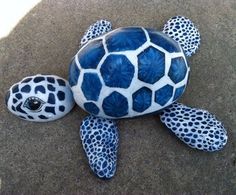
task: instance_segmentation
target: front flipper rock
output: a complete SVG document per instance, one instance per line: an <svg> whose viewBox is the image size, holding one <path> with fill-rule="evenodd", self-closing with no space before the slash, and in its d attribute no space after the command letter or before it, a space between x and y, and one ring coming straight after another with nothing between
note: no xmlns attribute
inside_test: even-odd
<svg viewBox="0 0 236 195"><path fill-rule="evenodd" d="M211 152L220 150L224 147L227 142L227 133L222 123L216 119L216 117L210 113L208 111L194 108L191 108L179 103L174 103L163 111L160 116L161 121L178 137L184 142L191 147L197 149Z"/></svg>
<svg viewBox="0 0 236 195"><path fill-rule="evenodd" d="M97 176L104 179L108 179L114 176L116 169L117 160L118 138L118 129L116 126L114 121L112 120L96 117L91 115L85 118L82 123L80 127L80 135L82 142L82 144L89 162L90 167Z"/></svg>

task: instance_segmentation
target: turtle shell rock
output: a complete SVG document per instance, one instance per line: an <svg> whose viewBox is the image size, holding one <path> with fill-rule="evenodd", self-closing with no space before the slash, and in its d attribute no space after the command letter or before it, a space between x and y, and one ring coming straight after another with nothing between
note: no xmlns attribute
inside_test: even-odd
<svg viewBox="0 0 236 195"><path fill-rule="evenodd" d="M106 118L125 118L138 116L156 112L166 107L176 101L183 93L186 87L189 73L189 67L182 49L178 43L163 33L150 29L146 29L142 27L127 27L123 28L119 28L90 41L81 48L71 61L69 73L69 82L71 86L76 103L82 108L93 115L100 116Z"/></svg>

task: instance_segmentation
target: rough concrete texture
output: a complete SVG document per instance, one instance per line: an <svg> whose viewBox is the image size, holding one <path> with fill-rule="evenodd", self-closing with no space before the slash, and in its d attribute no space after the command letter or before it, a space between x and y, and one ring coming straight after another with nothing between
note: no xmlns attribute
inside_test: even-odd
<svg viewBox="0 0 236 195"><path fill-rule="evenodd" d="M151 193L174 194L178 193L221 194L236 194L236 54L236 19L236 5L235 0L194 0L184 1L156 0L148 1L138 0L134 1L114 0L65 0L55 1L44 0L35 7L21 20L8 37L0 40L0 114L0 184L2 194L125 194L145 194ZM4 93L11 85L26 76L41 73L55 74L67 78L69 61L78 49L81 36L89 25L98 19L104 18L112 20L114 28L129 25L139 25L152 28L161 29L166 20L175 15L183 15L192 19L198 25L202 38L200 51L188 61L191 67L191 78L187 89L180 101L188 105L207 109L218 116L224 123L228 131L229 139L228 143L222 151L214 153L206 153L189 148L176 138L160 121L157 115L119 121L120 137L119 159L117 173L113 179L105 181L96 178L90 170L79 138L79 126L82 120L87 114L78 107L74 108L72 112L62 119L53 122L41 124L23 121L17 118L8 112L4 104Z"/></svg>

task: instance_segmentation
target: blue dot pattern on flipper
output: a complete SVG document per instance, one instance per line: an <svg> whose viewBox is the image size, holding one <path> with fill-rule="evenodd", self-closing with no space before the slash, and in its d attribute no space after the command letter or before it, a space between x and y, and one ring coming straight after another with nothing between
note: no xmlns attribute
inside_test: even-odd
<svg viewBox="0 0 236 195"><path fill-rule="evenodd" d="M198 30L191 20L183 16L176 16L166 21L168 22L164 25L163 32L180 44L184 51L186 55L186 56L190 56L195 53L198 48L200 44L200 34Z"/></svg>
<svg viewBox="0 0 236 195"><path fill-rule="evenodd" d="M90 25L86 32L84 34L81 40L81 45L84 45L85 44L90 40L102 35L107 32L111 31L112 27L112 26L111 22L110 22L106 20L100 20L94 23L95 24Z"/></svg>
<svg viewBox="0 0 236 195"><path fill-rule="evenodd" d="M161 113L160 118L163 123L178 137L184 142L191 147L197 149L206 151L211 152L219 150L223 148L227 141L227 133L222 123L215 118L215 116L208 112L209 111L193 108L191 108L179 103L174 103L167 108Z"/></svg>
<svg viewBox="0 0 236 195"><path fill-rule="evenodd" d="M90 115L84 119L80 127L80 135L82 142L83 147L88 158L90 167L97 176L101 178L108 179L115 175L117 161L118 137L118 129L114 121L107 119L97 117Z"/></svg>

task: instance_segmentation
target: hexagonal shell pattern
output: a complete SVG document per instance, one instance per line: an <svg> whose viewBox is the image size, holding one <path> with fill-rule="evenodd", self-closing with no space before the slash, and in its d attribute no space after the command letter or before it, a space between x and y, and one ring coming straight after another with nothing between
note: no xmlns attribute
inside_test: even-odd
<svg viewBox="0 0 236 195"><path fill-rule="evenodd" d="M152 91L150 89L146 87L142 87L142 88L138 90L134 93L133 93L132 97L133 101L133 110L135 110L137 112L142 112L149 108L151 106L152 98Z"/></svg>
<svg viewBox="0 0 236 195"><path fill-rule="evenodd" d="M81 88L83 92L83 93L87 100L90 100L97 101L99 97L100 91L102 87L101 81L99 79L98 75L95 73L85 73L84 76ZM94 87L91 87L92 86Z"/></svg>
<svg viewBox="0 0 236 195"><path fill-rule="evenodd" d="M96 69L100 61L105 54L105 51L103 45L102 40L95 40L90 42L81 49L78 54L78 59L80 64L82 68L86 69L93 68L91 69Z"/></svg>
<svg viewBox="0 0 236 195"><path fill-rule="evenodd" d="M127 88L129 87L134 75L134 68L133 64L129 61L125 55L109 55L105 60L101 67L100 71L104 81L107 86L112 87Z"/></svg>
<svg viewBox="0 0 236 195"><path fill-rule="evenodd" d="M184 57L176 57L178 58L174 58L171 60L171 64L168 75L170 78L175 84L180 82L185 78L187 70L187 66L184 59L182 58Z"/></svg>
<svg viewBox="0 0 236 195"><path fill-rule="evenodd" d="M116 92L113 92L108 96L105 98L104 98L102 106L104 111L106 115L113 117L120 117L124 116L128 114L128 101L126 97L125 97L121 94L115 91Z"/></svg>
<svg viewBox="0 0 236 195"><path fill-rule="evenodd" d="M153 84L159 80L160 78L164 76L165 70L165 54L162 52L151 46L150 46L138 55L138 79L144 82L148 83Z"/></svg>
<svg viewBox="0 0 236 195"><path fill-rule="evenodd" d="M173 94L173 88L172 86L167 84L168 85L166 85L159 89L155 92L155 102L162 106L164 106L171 98Z"/></svg>
<svg viewBox="0 0 236 195"><path fill-rule="evenodd" d="M146 37L144 31L143 32L142 28L136 27L127 27L125 28L120 28L111 33L106 36L106 41L107 47L109 52L114 52L114 51L118 52L121 51L134 50L136 49L146 42Z"/></svg>

